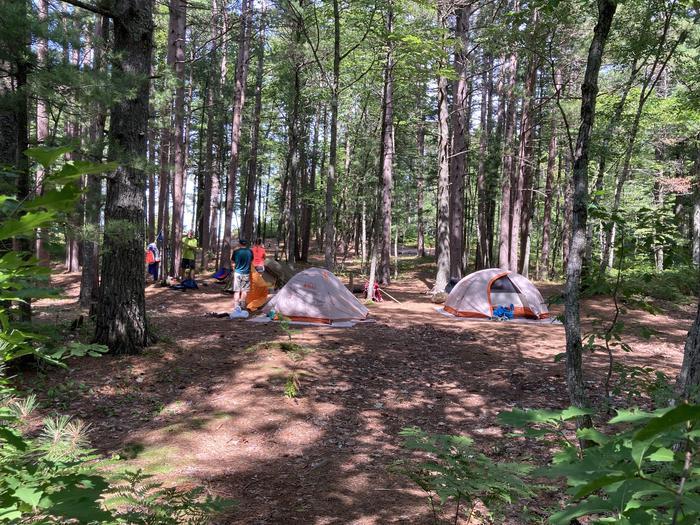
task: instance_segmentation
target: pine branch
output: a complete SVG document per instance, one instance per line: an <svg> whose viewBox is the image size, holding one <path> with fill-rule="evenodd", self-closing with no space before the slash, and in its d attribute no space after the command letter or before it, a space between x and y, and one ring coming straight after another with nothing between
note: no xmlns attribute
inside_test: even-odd
<svg viewBox="0 0 700 525"><path fill-rule="evenodd" d="M111 18L115 18L112 12L99 6L81 1L82 0L62 0L63 2L74 6L75 7L81 8L99 15Z"/></svg>

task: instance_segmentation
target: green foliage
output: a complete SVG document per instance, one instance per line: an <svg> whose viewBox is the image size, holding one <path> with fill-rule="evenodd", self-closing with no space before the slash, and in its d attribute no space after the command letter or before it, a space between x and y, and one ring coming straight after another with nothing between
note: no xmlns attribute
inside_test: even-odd
<svg viewBox="0 0 700 525"><path fill-rule="evenodd" d="M299 373L293 372L287 379L284 386L284 393L285 397L292 399L298 397L300 394L300 388Z"/></svg>
<svg viewBox="0 0 700 525"><path fill-rule="evenodd" d="M478 517L477 503L481 502L491 514L498 512L506 505L522 501L534 495L532 489L523 478L530 472L530 468L522 464L499 463L494 462L474 448L472 439L465 436L439 435L431 435L417 428L404 428L400 434L404 439L404 447L410 450L427 453L429 459L421 461L403 461L395 464L395 470L409 478L427 493L436 523L439 512L449 503L456 504L455 523L460 515L467 517L467 523L474 517Z"/></svg>
<svg viewBox="0 0 700 525"><path fill-rule="evenodd" d="M67 344L56 344L55 338L18 328L13 321L8 301L25 301L51 295L51 291L36 286L38 279L47 277L49 270L38 266L38 261L27 254L9 252L0 257L0 523L51 523L122 524L201 523L224 507L225 501L209 497L203 498L199 489L182 492L145 482L145 477L137 473L113 486L102 462L88 447L88 425L64 415L46 419L39 430L30 436L26 434L29 419L37 404L35 396L22 397L11 385L5 374L5 363L30 354L45 363L62 366L67 358L85 356L98 357L106 351L104 346L73 341ZM73 208L80 193L72 183L84 174L101 172L110 166L78 162L66 165L53 176L48 177L44 195L21 203L6 195L0 196L0 216L4 219L0 231L0 242L13 237L32 237L34 228L47 226L61 214ZM27 154L38 160L47 168L68 150L62 148L29 150ZM129 507L110 510L103 505L105 495L117 493L129 498Z"/></svg>
<svg viewBox="0 0 700 525"><path fill-rule="evenodd" d="M696 456L700 450L700 405L684 405L647 412L636 410L620 411L608 423L608 430L581 429L576 432L576 436L590 445L583 449L570 437L555 440L561 445L550 466L539 470L537 474L552 478L566 479L568 500L564 508L550 517L550 522L556 525L567 525L574 519L587 516L592 524L613 523L631 525L697 523L700 517L700 482ZM502 423L519 428L517 435L534 438L552 444L551 435L572 435L573 431L565 429L565 422L572 417L571 409L559 412L518 410L501 414L499 418Z"/></svg>
<svg viewBox="0 0 700 525"><path fill-rule="evenodd" d="M117 522L132 525L202 525L210 523L211 518L231 506L232 502L209 495L200 487L185 491L180 491L175 488L165 488L159 483L152 481L152 476L145 474L140 471L127 471L119 476L106 493L105 505L109 508L117 508Z"/></svg>
<svg viewBox="0 0 700 525"><path fill-rule="evenodd" d="M616 379L611 391L613 395L623 397L628 405L640 405L640 399L645 397L650 400L654 407L667 406L674 396L671 380L667 375L650 367L640 366L628 366L621 363L615 363L613 367Z"/></svg>

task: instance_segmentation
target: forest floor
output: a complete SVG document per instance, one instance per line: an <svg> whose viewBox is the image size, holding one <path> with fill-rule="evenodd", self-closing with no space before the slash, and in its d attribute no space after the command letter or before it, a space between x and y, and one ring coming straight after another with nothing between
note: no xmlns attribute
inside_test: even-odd
<svg viewBox="0 0 700 525"><path fill-rule="evenodd" d="M304 350L285 354L278 345L289 337L279 324L263 324L206 317L208 311L230 311L233 299L214 284L183 292L148 285L147 295L148 318L161 340L139 356L74 359L69 371L28 373L20 381L38 394L46 411L74 414L91 424L93 445L103 453L119 455L165 482L186 486L203 485L213 494L237 500L237 506L215 523L276 524L336 524L433 523L423 492L388 467L405 455L398 431L412 425L430 432L470 435L492 459L515 460L547 455L507 438L495 420L498 413L515 407L561 408L567 405L563 362L553 358L564 350L564 326L457 320L439 315L425 293L432 284L433 265L415 265L407 269L387 290L402 303L387 300L370 307L375 322L349 328L301 327L291 337ZM626 312L624 339L634 350L619 357L625 364L650 366L674 376L680 365L684 341L693 317L692 306L656 304L663 311L655 316L639 309ZM56 274L52 281L66 290L64 298L38 302L37 319L64 328L80 314L76 302L79 285L78 274ZM613 316L612 299L598 297L584 300L582 312L586 329ZM585 356L585 372L591 391L600 394L607 356L598 353ZM531 518L508 518L507 523L535 523L557 499L557 495L531 504ZM285 385L293 374L299 381L299 397L285 398ZM538 283L545 298L561 291L557 284ZM649 340L642 337L649 327L657 331ZM553 314L561 313L561 306L553 305Z"/></svg>

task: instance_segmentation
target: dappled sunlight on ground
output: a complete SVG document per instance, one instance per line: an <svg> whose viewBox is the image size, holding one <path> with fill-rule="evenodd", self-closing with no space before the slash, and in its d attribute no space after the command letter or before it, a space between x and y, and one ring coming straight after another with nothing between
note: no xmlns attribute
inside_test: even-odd
<svg viewBox="0 0 700 525"><path fill-rule="evenodd" d="M417 426L431 432L469 434L482 449L499 449L511 460L522 452L512 443L497 447L505 432L495 424L497 413L515 407L557 408L567 406L563 363L553 359L565 349L563 326L461 321L441 316L424 293L431 284L425 272L404 277L386 289L402 303L389 300L369 307L377 322L352 328L296 327L291 340L305 349L302 356L283 352L278 345L289 337L277 323L263 324L206 317L205 313L230 311L233 299L214 284L183 292L148 286L147 292L148 315L161 341L139 356L76 360L71 370L40 379L46 383L77 385L61 403L60 410L78 415L93 425L94 445L103 452L119 453L169 482L203 484L213 493L237 499L239 505L222 523L271 524L276 523L333 524L432 523L431 516L420 491L387 468L403 455L398 434L403 427ZM669 317L635 310L628 312L632 353L621 356L626 364L652 366L674 374L680 363L683 343L693 313L680 310ZM598 396L607 360L603 354L586 355L586 377L593 391ZM77 316L73 298L39 304L48 322L51 315L65 319ZM586 330L592 329L592 317L608 318L613 304L609 299L597 298L585 302ZM56 275L54 281L76 294L75 275ZM299 398L285 398L285 386L293 375L298 380ZM643 326L658 330L648 341L639 335ZM557 285L543 285L544 297L560 292ZM54 399L43 399L49 409L57 409ZM552 306L554 314L561 313L561 306ZM27 376L27 384L38 378Z"/></svg>

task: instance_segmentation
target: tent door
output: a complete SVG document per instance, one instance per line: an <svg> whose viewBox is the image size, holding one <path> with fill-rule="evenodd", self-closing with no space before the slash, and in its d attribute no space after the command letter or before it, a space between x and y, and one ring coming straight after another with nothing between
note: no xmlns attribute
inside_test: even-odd
<svg viewBox="0 0 700 525"><path fill-rule="evenodd" d="M491 289L491 303L495 309L498 306L504 306L508 307L512 304L518 309L529 309L529 305L525 297L515 285L506 275L492 282Z"/></svg>

